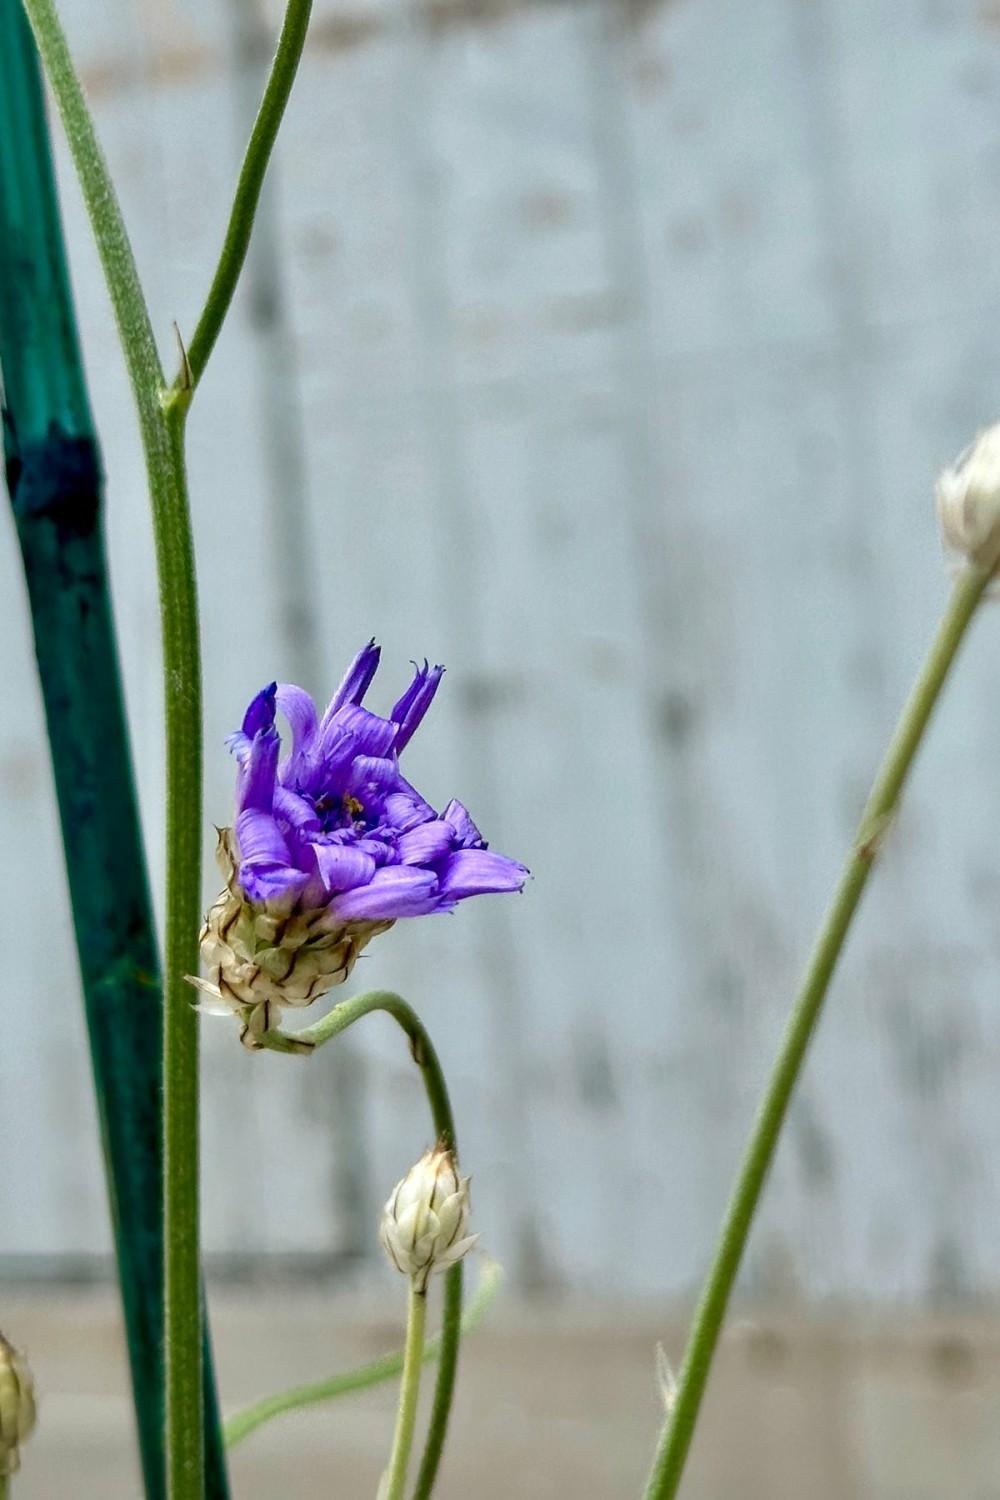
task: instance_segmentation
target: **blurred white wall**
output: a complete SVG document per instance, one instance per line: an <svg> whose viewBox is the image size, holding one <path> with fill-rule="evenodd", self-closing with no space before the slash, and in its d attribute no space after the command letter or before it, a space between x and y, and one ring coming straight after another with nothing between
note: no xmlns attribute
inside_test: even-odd
<svg viewBox="0 0 1000 1500"><path fill-rule="evenodd" d="M934 470L1000 409L1000 7L970 0L322 0L283 134L254 261L191 418L191 474L203 607L206 685L206 898L214 892L210 822L229 818L233 770L222 744L253 691L273 677L301 677L321 697L367 635L384 642L382 708L423 654L450 667L439 702L408 754L408 774L434 802L465 798L491 840L536 872L524 898L488 898L381 938L355 978L404 990L439 1041L485 1241L526 1283L676 1294L698 1281L791 992L880 752L947 593L930 500ZM961 661L838 978L753 1239L746 1281L754 1289L905 1300L1000 1293L1000 618L986 611ZM0 904L17 933L5 946L0 1092L0 1271L106 1251L105 1207L61 856L13 526L0 530L7 708L0 722ZM392 1025L374 1020L352 1035L350 1063L245 1055L225 1021L204 1022L205 1214L210 1251L326 1257L367 1245L378 1202L429 1136L418 1080ZM64 13L126 211L166 358L174 319L190 331L217 252L260 60L253 0L65 0ZM163 826L158 622L150 534L133 413L90 236L57 130L76 295L106 463L110 554L148 842L159 891Z"/></svg>

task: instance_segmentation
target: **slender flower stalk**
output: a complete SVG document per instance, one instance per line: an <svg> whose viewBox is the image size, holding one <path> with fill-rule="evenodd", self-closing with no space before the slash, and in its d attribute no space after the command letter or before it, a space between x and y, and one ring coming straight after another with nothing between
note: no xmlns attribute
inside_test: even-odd
<svg viewBox="0 0 1000 1500"><path fill-rule="evenodd" d="M970 563L958 580L944 616L900 718L862 815L860 825L809 961L744 1156L722 1226L715 1257L698 1302L672 1408L665 1423L645 1493L645 1500L671 1500L677 1493L729 1299L790 1100L838 960L883 839L896 811L906 779L962 640L991 577L991 568Z"/></svg>
<svg viewBox="0 0 1000 1500"><path fill-rule="evenodd" d="M426 1153L397 1184L383 1211L379 1237L392 1265L409 1279L408 1323L398 1413L389 1466L379 1493L383 1500L402 1500L415 1424L422 1362L427 1290L432 1276L458 1264L479 1238L468 1234L469 1204L469 1179L460 1177L455 1154L449 1143L441 1143Z"/></svg>
<svg viewBox="0 0 1000 1500"><path fill-rule="evenodd" d="M400 995L389 991L370 991L340 1003L318 1022L291 1035L271 1029L263 1034L261 1046L272 1051L309 1055L367 1015L380 1010L392 1016L407 1036L412 1057L420 1069L436 1135L442 1146L457 1150L454 1122L443 1070L430 1037L415 1011ZM438 1370L432 1407L421 1462L411 1500L429 1500L437 1476L451 1412L461 1335L463 1268L460 1260L446 1272Z"/></svg>
<svg viewBox="0 0 1000 1500"><path fill-rule="evenodd" d="M192 388L196 388L225 320L245 260L266 171L302 55L311 14L312 0L288 0L276 52L243 162L219 260L204 307L186 353L187 376L182 369L181 382L189 377Z"/></svg>
<svg viewBox="0 0 1000 1500"><path fill-rule="evenodd" d="M224 1438L227 1448L235 1446L261 1427L277 1417L361 1391L383 1383L401 1374L404 1362L404 1349L398 1349L373 1361L319 1381L295 1387L261 1399L230 1416L224 1424ZM462 1315L461 1332L463 1337L477 1328L498 1294L502 1278L501 1267L493 1260L486 1260L475 1292ZM441 1348L440 1336L424 1343L423 1360L426 1365L437 1359Z"/></svg>
<svg viewBox="0 0 1000 1500"><path fill-rule="evenodd" d="M422 1366L427 1297L426 1289L421 1289L418 1279L412 1278L409 1285L407 1331L398 1412L389 1465L384 1486L384 1500L403 1500L410 1455L416 1419Z"/></svg>

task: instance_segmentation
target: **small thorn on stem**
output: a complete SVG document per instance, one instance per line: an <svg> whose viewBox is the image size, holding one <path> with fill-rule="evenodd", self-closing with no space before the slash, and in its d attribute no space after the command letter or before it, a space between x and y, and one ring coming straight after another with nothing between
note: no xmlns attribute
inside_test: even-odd
<svg viewBox="0 0 1000 1500"><path fill-rule="evenodd" d="M180 361L180 370L177 379L177 387L183 391L191 391L193 387L193 376L186 348L177 322L173 321L172 325L178 349Z"/></svg>

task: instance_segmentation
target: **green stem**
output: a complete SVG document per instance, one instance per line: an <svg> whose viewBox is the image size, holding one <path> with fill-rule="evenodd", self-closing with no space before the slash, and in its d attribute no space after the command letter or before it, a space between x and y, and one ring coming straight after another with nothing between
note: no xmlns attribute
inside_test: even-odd
<svg viewBox="0 0 1000 1500"><path fill-rule="evenodd" d="M724 1220L714 1261L698 1302L681 1369L676 1400L665 1425L645 1493L645 1500L672 1500L678 1490L716 1345L750 1228L794 1088L841 950L885 833L895 811L915 755L959 647L990 577L983 570L971 567L961 576L899 721L865 807L857 834L809 961L743 1158Z"/></svg>
<svg viewBox="0 0 1000 1500"><path fill-rule="evenodd" d="M312 0L288 0L275 56L244 158L220 257L203 310L187 351L191 383L197 386L216 341L232 300L245 259L267 167L300 61L309 24Z"/></svg>
<svg viewBox="0 0 1000 1500"><path fill-rule="evenodd" d="M431 1039L412 1007L397 994L387 991L371 991L340 1003L317 1023L289 1037L279 1032L264 1033L263 1045L271 1050L290 1052L311 1051L340 1034L362 1017L378 1010L391 1014L409 1038L411 1053L422 1074L437 1137L454 1150L458 1150L454 1124L443 1072ZM446 1272L439 1363L433 1403L421 1462L411 1500L428 1500L437 1477L453 1400L461 1332L463 1269L461 1261Z"/></svg>
<svg viewBox="0 0 1000 1500"><path fill-rule="evenodd" d="M164 378L132 251L113 187L52 0L25 0L25 7L64 124L106 278L137 409L151 497L160 592L165 683L167 870L164 1001L164 1081L166 1452L169 1500L203 1500L202 1322L199 1280L198 1131L198 1034L184 975L195 970L200 909L201 808L201 674L196 589L184 456L184 417L191 393L184 390L164 399Z"/></svg>
<svg viewBox="0 0 1000 1500"><path fill-rule="evenodd" d="M423 1355L423 1346L427 1298L426 1292L418 1289L412 1278L409 1284L408 1319L398 1411L384 1500L403 1500L407 1472L416 1420Z"/></svg>
<svg viewBox="0 0 1000 1500"><path fill-rule="evenodd" d="M383 1383L400 1374L404 1363L404 1350L398 1349L369 1362L320 1381L301 1385L264 1398L235 1413L225 1421L223 1431L226 1448L234 1447L259 1428L275 1418L306 1407L327 1402ZM461 1329L463 1336L474 1331L497 1296L502 1278L501 1268L496 1262L487 1261L483 1268L479 1283L462 1316ZM423 1354L424 1364L433 1362L438 1356L442 1344L439 1336L426 1342Z"/></svg>

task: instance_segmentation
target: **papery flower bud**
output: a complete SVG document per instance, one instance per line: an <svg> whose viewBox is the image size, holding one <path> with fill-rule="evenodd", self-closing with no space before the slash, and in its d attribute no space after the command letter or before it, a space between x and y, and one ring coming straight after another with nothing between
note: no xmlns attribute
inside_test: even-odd
<svg viewBox="0 0 1000 1500"><path fill-rule="evenodd" d="M379 1236L387 1255L399 1271L412 1278L418 1292L425 1293L430 1276L451 1267L472 1248L480 1236L466 1234L470 1210L469 1179L460 1177L454 1153L440 1145L424 1154L397 1185L384 1208Z"/></svg>
<svg viewBox="0 0 1000 1500"><path fill-rule="evenodd" d="M0 1333L0 1477L15 1473L20 1465L20 1445L27 1439L35 1424L34 1382L31 1373L24 1359Z"/></svg>
<svg viewBox="0 0 1000 1500"><path fill-rule="evenodd" d="M360 954L371 938L394 925L390 920L339 922L326 907L288 910L280 901L252 902L247 897L238 878L238 861L232 829L220 829L216 857L227 887L209 910L199 937L206 978L189 976L189 981L206 996L198 1008L212 1014L235 1013L242 1023L241 1040L250 1049L260 1048L263 1034L277 1025L280 1007L304 1007L348 978Z"/></svg>
<svg viewBox="0 0 1000 1500"><path fill-rule="evenodd" d="M937 510L944 544L949 551L981 567L994 570L1000 562L1000 422L980 432L974 441L938 479L936 487Z"/></svg>

